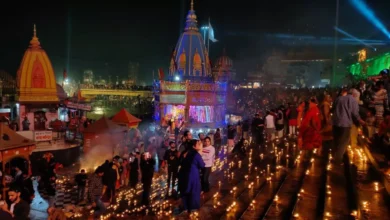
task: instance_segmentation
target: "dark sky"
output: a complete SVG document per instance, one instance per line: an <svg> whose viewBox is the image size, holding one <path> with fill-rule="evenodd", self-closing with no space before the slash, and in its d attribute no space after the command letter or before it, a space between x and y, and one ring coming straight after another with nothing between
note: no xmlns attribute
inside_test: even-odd
<svg viewBox="0 0 390 220"><path fill-rule="evenodd" d="M162 67L167 70L172 49L174 48L189 8L189 0L181 0L160 1L151 0L147 1L101 1L105 3L73 3L58 1L21 3L6 5L2 2L0 17L1 32L0 37L1 46L0 67L15 76L24 52L28 45L32 35L32 26L36 23L38 36L43 47L50 57L58 78L67 64L67 52L70 48L69 75L72 78L80 78L84 69L91 68L95 74L108 78L107 74L126 76L129 61L139 62L141 67L140 78L148 83L152 77L152 71ZM244 74L249 70L254 68L260 57L273 48L288 48L276 39L271 39L263 36L280 33L287 34L323 36L333 37L333 31L336 0L247 0L240 1L212 0L195 0L195 9L200 24L205 24L210 16L218 43L211 45L210 53L213 60L220 55L224 47L237 65L238 74ZM348 0L340 0L340 27L358 37L384 40L385 36L352 7ZM369 4L374 10L377 16L388 26L390 1L370 0ZM315 50L324 56L329 56L329 45L314 45Z"/></svg>

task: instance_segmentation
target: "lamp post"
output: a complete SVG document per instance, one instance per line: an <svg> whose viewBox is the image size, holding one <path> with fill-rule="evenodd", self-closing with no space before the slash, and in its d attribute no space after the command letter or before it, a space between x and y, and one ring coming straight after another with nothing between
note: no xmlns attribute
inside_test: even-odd
<svg viewBox="0 0 390 220"><path fill-rule="evenodd" d="M206 45L206 32L208 31L209 27L210 26L202 26L201 29L204 33L203 32L204 36L204 42Z"/></svg>

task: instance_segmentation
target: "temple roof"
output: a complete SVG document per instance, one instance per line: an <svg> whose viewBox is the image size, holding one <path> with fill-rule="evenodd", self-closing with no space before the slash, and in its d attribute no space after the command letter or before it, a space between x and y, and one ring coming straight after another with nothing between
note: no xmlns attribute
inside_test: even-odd
<svg viewBox="0 0 390 220"><path fill-rule="evenodd" d="M129 113L125 108L122 108L117 114L113 116L112 121L119 124L125 124L129 126L134 126L138 125L139 122L141 122L141 119L138 118Z"/></svg>
<svg viewBox="0 0 390 220"><path fill-rule="evenodd" d="M175 49L172 56L170 66L169 72L171 77L176 76L180 76L183 80L187 79L194 80L204 80L211 77L211 67L207 49L204 42L202 35L199 31L197 19L194 8L193 0L191 2L191 7L187 15L186 19L186 23L184 31L179 38Z"/></svg>
<svg viewBox="0 0 390 220"><path fill-rule="evenodd" d="M92 124L83 131L86 133L93 133L97 134L106 133L118 133L126 131L122 126L116 124L105 116L104 116Z"/></svg>
<svg viewBox="0 0 390 220"><path fill-rule="evenodd" d="M30 146L35 144L35 142L20 135L11 129L6 125L2 123L0 123L0 150L8 150L20 147L26 146Z"/></svg>
<svg viewBox="0 0 390 220"><path fill-rule="evenodd" d="M30 42L30 45L25 52L19 68L17 74L18 101L22 103L27 102L38 102L42 103L49 102L58 102L57 89L55 76L53 68L50 60L48 56L45 51L41 47L39 40L36 33L36 28L34 24L34 31L33 36Z"/></svg>

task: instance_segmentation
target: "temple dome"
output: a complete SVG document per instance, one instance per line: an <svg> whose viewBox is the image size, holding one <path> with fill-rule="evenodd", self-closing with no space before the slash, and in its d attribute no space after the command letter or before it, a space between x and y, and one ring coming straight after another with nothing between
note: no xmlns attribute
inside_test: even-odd
<svg viewBox="0 0 390 220"><path fill-rule="evenodd" d="M230 57L225 54L225 53L224 51L223 55L216 60L215 65L217 67L228 68L232 68L233 66L233 61Z"/></svg>
<svg viewBox="0 0 390 220"><path fill-rule="evenodd" d="M197 23L197 17L193 8L193 1L191 1L191 7L186 18L186 25L184 31L181 35L178 41L172 56L170 63L169 73L170 77L178 75L183 79L200 80L204 79L211 78L211 67L209 58L206 47L204 43L204 40L199 30Z"/></svg>
<svg viewBox="0 0 390 220"><path fill-rule="evenodd" d="M27 103L36 102L58 102L57 89L55 76L53 68L50 60L48 56L45 51L41 48L40 43L37 37L36 32L36 28L34 24L34 33L29 47L25 52L17 74L18 101L22 103L27 102Z"/></svg>
<svg viewBox="0 0 390 220"><path fill-rule="evenodd" d="M222 55L222 56L217 59L213 68L213 75L215 80L218 81L227 81L231 80L235 78L236 72L234 68L233 67L233 61L230 57L226 55L226 51L224 48Z"/></svg>

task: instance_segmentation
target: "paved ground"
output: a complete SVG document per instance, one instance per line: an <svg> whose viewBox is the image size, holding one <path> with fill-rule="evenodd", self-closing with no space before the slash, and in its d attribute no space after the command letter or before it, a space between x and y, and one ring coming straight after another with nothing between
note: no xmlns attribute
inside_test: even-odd
<svg viewBox="0 0 390 220"><path fill-rule="evenodd" d="M217 161L216 166L211 176L211 190L201 196L202 201L200 210L190 217L201 219L320 219L389 219L389 197L380 180L373 173L371 166L362 149L349 149L349 162L344 163L348 166L337 166L331 163L328 149L323 149L319 152L310 155L297 149L294 138L268 143L260 148L253 146L249 149L245 157L231 156L227 157L222 153ZM165 183L166 175L158 175L153 182L152 207L148 209L139 205L141 189L134 191L124 189L119 193L117 206L111 206L103 219L188 219L188 214L179 212L180 200L166 199ZM55 205L59 207L65 207L75 201L75 188L66 184L61 186L55 199ZM44 212L48 203L37 196L32 205L32 219L45 219ZM85 219L89 218L89 213L84 210L80 219Z"/></svg>

